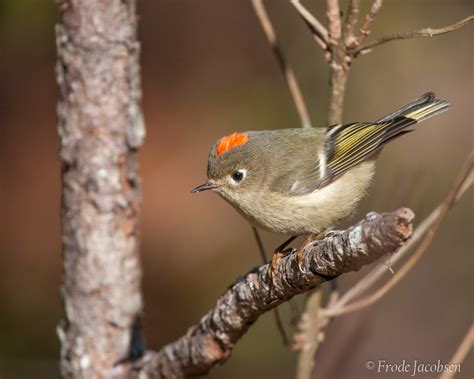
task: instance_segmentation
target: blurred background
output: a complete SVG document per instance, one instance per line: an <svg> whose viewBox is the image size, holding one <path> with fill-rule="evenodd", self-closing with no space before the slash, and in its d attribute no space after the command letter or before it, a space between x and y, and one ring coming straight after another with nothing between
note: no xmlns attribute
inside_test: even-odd
<svg viewBox="0 0 474 379"><path fill-rule="evenodd" d="M143 285L146 317L144 333L149 347L156 348L180 336L210 308L221 293L238 276L261 262L249 224L212 192L194 196L189 191L205 179L207 152L217 137L236 131L298 127L298 120L288 90L251 7L247 0L218 1L138 0L142 49L143 105L148 134L141 154L144 200L141 222L142 234ZM54 1L6 0L0 1L0 317L0 378L56 378L59 343L54 329L62 315L59 289L61 278L60 223L59 216L60 188L55 108L58 94L54 72L55 57L54 26L57 17ZM472 147L473 95L473 25L433 39L424 38L390 43L355 61L349 78L344 121L374 120L431 89L452 103L452 110L423 124L418 131L390 145L380 157L376 178L369 195L346 225L357 220L369 211L390 211L404 205L413 208L418 223L442 200ZM316 359L317 378L379 378L384 376L365 369L366 360L448 362L472 321L472 251L473 200L471 189L448 215L427 254L397 287L372 307L334 320ZM266 1L286 57L296 72L315 125L326 125L328 67L307 29L287 0ZM212 370L210 378L290 378L295 374L296 354L284 348L271 315L265 315L248 331L224 366ZM371 38L389 33L450 25L474 12L472 0L387 0L374 24ZM264 243L270 253L285 237L263 233ZM304 1L320 20L325 20L323 1ZM344 276L340 287L348 288L362 276L361 272ZM458 378L472 378L472 359L467 359ZM289 305L281 306L289 331ZM371 2L365 0L362 15ZM296 301L302 310L304 297Z"/></svg>

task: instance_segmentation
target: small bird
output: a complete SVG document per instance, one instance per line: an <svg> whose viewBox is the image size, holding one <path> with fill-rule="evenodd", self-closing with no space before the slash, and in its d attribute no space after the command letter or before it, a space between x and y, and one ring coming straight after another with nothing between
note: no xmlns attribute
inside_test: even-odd
<svg viewBox="0 0 474 379"><path fill-rule="evenodd" d="M209 190L214 191L227 201L246 219L253 225L261 229L293 236L276 250L278 254L295 236L308 235L317 236L329 229L352 212L367 190L374 175L375 161L384 145L413 130L412 126L446 110L450 106L447 101L436 99L434 93L430 92L374 122L361 122L333 125L326 128L299 128L272 130L236 132L220 139L213 146L208 157L207 182L193 189L193 193Z"/></svg>

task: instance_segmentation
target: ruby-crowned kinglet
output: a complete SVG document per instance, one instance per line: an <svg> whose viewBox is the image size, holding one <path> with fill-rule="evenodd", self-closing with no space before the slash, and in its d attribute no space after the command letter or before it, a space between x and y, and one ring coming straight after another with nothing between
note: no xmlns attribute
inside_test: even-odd
<svg viewBox="0 0 474 379"><path fill-rule="evenodd" d="M434 93L427 93L418 99L374 122L361 122L342 125L334 125L327 128L301 128L234 133L217 141L212 148L208 159L207 182L193 189L192 193L207 190L213 190L226 200L254 226L270 231L295 236L310 234L318 235L349 215L366 192L374 174L375 159L385 144L413 130L411 126L449 108L449 102L436 99Z"/></svg>

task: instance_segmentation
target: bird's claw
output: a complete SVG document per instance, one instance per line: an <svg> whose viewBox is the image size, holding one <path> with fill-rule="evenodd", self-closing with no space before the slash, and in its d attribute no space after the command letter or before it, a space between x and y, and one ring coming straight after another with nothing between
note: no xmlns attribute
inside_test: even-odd
<svg viewBox="0 0 474 379"><path fill-rule="evenodd" d="M307 235L304 241L298 249L295 254L295 260L297 264L300 271L305 271L303 270L304 256L304 250L306 246L307 245L312 242L318 240L320 240L324 234L320 233L319 235L311 234Z"/></svg>
<svg viewBox="0 0 474 379"><path fill-rule="evenodd" d="M303 271L304 255L304 246L301 246L295 253L295 260L300 271Z"/></svg>
<svg viewBox="0 0 474 379"><path fill-rule="evenodd" d="M268 268L267 274L270 279L270 281L273 277L274 272L281 259L282 256L284 255L283 252L279 251L275 251L272 257L272 259Z"/></svg>

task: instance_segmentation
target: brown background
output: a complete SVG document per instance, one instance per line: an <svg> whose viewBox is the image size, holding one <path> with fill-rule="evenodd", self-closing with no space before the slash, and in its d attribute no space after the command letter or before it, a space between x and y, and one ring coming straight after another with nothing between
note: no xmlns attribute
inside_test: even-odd
<svg viewBox="0 0 474 379"><path fill-rule="evenodd" d="M213 194L190 195L190 189L204 180L208 149L218 137L237 130L298 127L298 120L285 84L247 0L165 1L142 0L139 5L143 71L143 103L148 135L141 154L143 181L142 250L146 310L145 331L148 346L156 348L182 334L204 314L233 279L260 262L250 228L229 206ZM61 316L59 287L61 275L59 213L60 189L55 122L56 87L54 73L55 50L54 43L55 6L53 1L5 0L0 3L0 315L0 378L49 378L57 374L58 343L54 328ZM450 34L430 39L394 42L356 60L349 80L344 117L346 121L373 120L430 89L452 102L452 110L423 124L417 132L392 144L381 156L374 185L352 222L369 210L388 211L405 205L414 209L419 223L442 199L472 146L473 65L472 26ZM317 359L318 378L375 378L404 376L379 374L366 370L365 361L383 359L394 362L417 359L424 362L448 361L472 321L472 189L448 216L428 253L398 286L372 308L339 319L332 324ZM315 125L324 125L327 103L327 66L302 21L286 1L267 1L286 55L296 71ZM228 363L212 372L210 378L288 378L294 375L296 355L283 347L270 314L259 320L238 345ZM473 13L473 2L469 0L387 1L374 25L373 36L393 32L448 25ZM269 251L284 239L264 232L264 241ZM324 21L323 1L312 1L311 9ZM360 277L361 273L346 275L341 284L345 289ZM473 364L465 363L460 378L473 377ZM289 316L288 305L281 309Z"/></svg>

